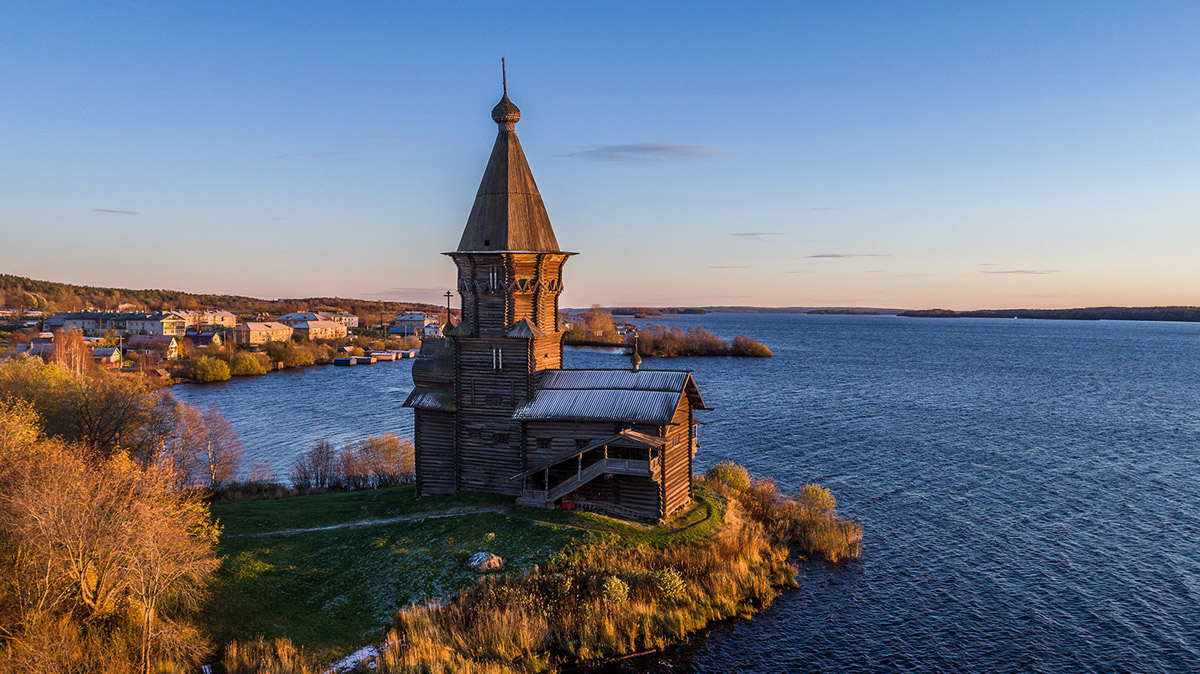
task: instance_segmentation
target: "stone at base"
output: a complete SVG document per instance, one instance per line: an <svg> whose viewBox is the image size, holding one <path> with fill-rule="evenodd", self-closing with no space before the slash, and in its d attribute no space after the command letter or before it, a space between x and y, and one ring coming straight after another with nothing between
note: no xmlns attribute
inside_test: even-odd
<svg viewBox="0 0 1200 674"><path fill-rule="evenodd" d="M468 562L468 567L477 572L486 572L500 570L503 566L504 562L502 558L494 554L486 552L478 552L471 556Z"/></svg>

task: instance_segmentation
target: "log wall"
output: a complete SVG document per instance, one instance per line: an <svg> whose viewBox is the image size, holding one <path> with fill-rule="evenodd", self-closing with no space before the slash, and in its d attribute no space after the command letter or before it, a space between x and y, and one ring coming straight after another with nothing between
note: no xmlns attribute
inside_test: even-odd
<svg viewBox="0 0 1200 674"><path fill-rule="evenodd" d="M455 417L453 413L430 410L416 409L414 421L415 445L416 449L415 462L418 495L456 493L456 469L454 439Z"/></svg>
<svg viewBox="0 0 1200 674"><path fill-rule="evenodd" d="M672 424L665 428L665 436L668 442L663 451L663 490L664 516L668 516L676 510L690 503L692 498L692 457L690 449L690 434L691 412L690 402L687 396L683 395L672 419Z"/></svg>

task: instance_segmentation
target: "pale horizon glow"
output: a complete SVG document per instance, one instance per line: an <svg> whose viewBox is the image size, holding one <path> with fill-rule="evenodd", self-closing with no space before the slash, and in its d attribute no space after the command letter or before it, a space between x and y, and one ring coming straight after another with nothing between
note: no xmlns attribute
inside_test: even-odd
<svg viewBox="0 0 1200 674"><path fill-rule="evenodd" d="M832 6L513 2L500 13L492 5L288 4L6 6L0 18L0 272L75 284L283 298L333 296L440 303L454 284L454 265L442 255L458 242L495 136L489 112L500 96L499 56L507 56L509 95L523 112L517 129L562 249L579 252L565 266L563 307L756 305L975 309L1200 305L1200 112L1199 4L1068 2L1033 4L836 3Z"/></svg>

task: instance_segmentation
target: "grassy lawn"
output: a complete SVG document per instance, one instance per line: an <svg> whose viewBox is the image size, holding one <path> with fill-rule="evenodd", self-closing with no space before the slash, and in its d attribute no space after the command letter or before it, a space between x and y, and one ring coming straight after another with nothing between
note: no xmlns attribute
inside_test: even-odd
<svg viewBox="0 0 1200 674"><path fill-rule="evenodd" d="M511 498L478 494L416 499L413 487L295 497L281 500L215 504L211 509L224 527L219 550L225 560L204 617L216 642L285 636L316 656L333 660L379 637L398 606L440 598L473 584L478 576L466 567L467 558L481 550L504 557L507 571L519 570L549 560L571 541L593 537L667 545L703 537L720 525L723 503L710 490L697 489L698 504L660 526L636 525L593 514L515 507ZM279 535L254 534L395 517L413 517L406 521ZM481 509L505 510L424 519L419 516Z"/></svg>
<svg viewBox="0 0 1200 674"><path fill-rule="evenodd" d="M212 514L221 521L226 534L244 534L298 528L311 528L361 520L383 519L424 513L439 512L513 504L513 498L489 494L463 494L452 496L430 496L417 500L413 486L351 492L339 492L271 500L213 504Z"/></svg>

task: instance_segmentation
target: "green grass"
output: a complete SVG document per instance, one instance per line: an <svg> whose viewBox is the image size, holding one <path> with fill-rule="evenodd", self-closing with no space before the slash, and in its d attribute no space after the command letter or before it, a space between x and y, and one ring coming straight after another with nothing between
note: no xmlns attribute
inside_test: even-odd
<svg viewBox="0 0 1200 674"><path fill-rule="evenodd" d="M284 636L324 661L339 657L379 638L396 610L411 603L438 599L475 584L477 575L466 567L468 557L478 551L493 552L506 560L506 571L517 571L544 563L572 542L597 536L624 541L665 546L702 538L720 526L725 504L712 490L697 488L697 505L658 527L633 524L594 514L511 506L513 498L475 493L418 499L412 486L387 489L305 496L277 500L214 504L211 509L224 527L219 550L225 560L203 616L215 643ZM282 535L251 535L290 529L301 529L394 517L412 517L405 521ZM484 508L508 510L424 519L420 516Z"/></svg>
<svg viewBox="0 0 1200 674"><path fill-rule="evenodd" d="M221 523L227 536L299 528L311 528L361 520L382 519L426 513L495 506L512 505L512 497L488 494L463 494L452 496L428 496L418 500L412 485L385 489L330 493L261 501L217 503L211 506L212 513Z"/></svg>

